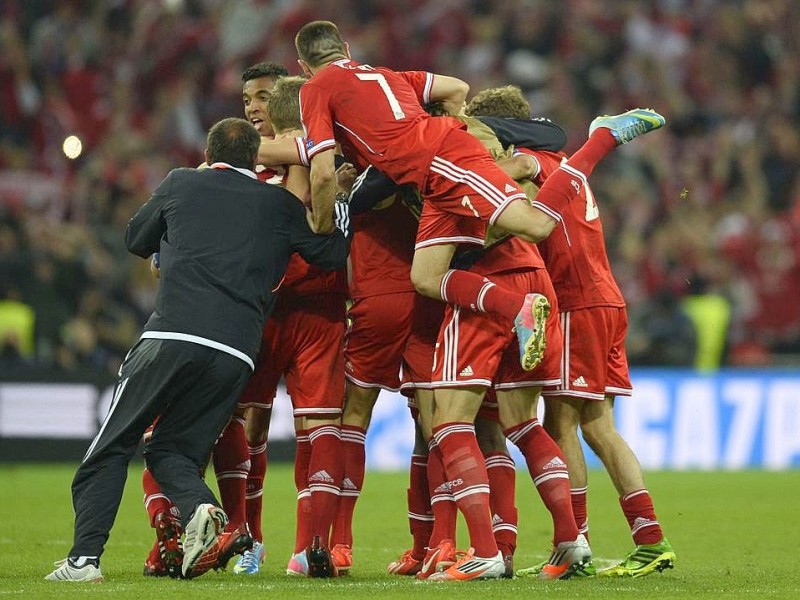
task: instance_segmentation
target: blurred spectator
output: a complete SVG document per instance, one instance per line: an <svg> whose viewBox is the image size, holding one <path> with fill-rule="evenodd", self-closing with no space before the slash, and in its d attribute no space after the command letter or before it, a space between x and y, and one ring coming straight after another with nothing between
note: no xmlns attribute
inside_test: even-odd
<svg viewBox="0 0 800 600"><path fill-rule="evenodd" d="M557 120L570 134L568 152L582 144L593 115L652 105L668 117L666 129L620 150L592 176L602 207L611 263L632 311L632 362L679 361L663 343L663 323L680 318L678 307L693 305L691 284L700 274L730 306L724 360L739 364L800 363L800 131L800 2L789 0L619 0L613 3L587 0L341 0L332 4L305 0L39 0L4 0L0 5L0 300L11 298L31 307L36 315L34 359L40 364L87 365L112 370L144 315L150 312L155 285L143 263L128 256L121 242L125 222L170 168L201 163L206 129L216 120L240 112L240 71L261 59L295 66L293 35L310 19L335 19L358 55L374 64L451 73L466 79L474 90L512 82L523 88L536 112ZM62 145L70 134L81 140L81 151L68 160Z"/></svg>
<svg viewBox="0 0 800 600"><path fill-rule="evenodd" d="M21 362L32 359L34 355L34 333L35 313L31 307L21 302L10 299L0 300L0 359L4 361Z"/></svg>
<svg viewBox="0 0 800 600"><path fill-rule="evenodd" d="M729 338L728 334L731 315L730 301L720 293L711 289L707 281L701 276L695 276L690 284L690 291L681 301L682 308L689 316L697 333L697 350L694 361L694 366L700 371L712 371L718 369L722 364L728 345Z"/></svg>
<svg viewBox="0 0 800 600"><path fill-rule="evenodd" d="M695 366L698 346L698 333L694 323L682 306L675 294L668 290L663 290L644 302L632 306L630 310L630 334L627 339L627 350L629 361L634 364L646 366L691 367Z"/></svg>

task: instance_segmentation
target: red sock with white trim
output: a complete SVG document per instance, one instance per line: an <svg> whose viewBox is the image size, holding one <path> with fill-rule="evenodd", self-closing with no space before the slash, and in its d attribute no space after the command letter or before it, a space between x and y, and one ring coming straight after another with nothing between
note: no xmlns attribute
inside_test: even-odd
<svg viewBox="0 0 800 600"><path fill-rule="evenodd" d="M567 159L567 164L581 172L588 178L598 163L610 152L618 145L610 130L602 127L596 129L585 143L574 153Z"/></svg>
<svg viewBox="0 0 800 600"><path fill-rule="evenodd" d="M656 516L651 496L645 488L630 493L620 498L620 504L631 529L633 540L636 545L647 545L659 543L664 536Z"/></svg>
<svg viewBox="0 0 800 600"><path fill-rule="evenodd" d="M445 472L441 451L436 444L435 440L432 439L429 444L429 451L427 469L427 480L432 512L434 519L427 547L433 548L447 538L455 541L458 507L447 483L447 476Z"/></svg>
<svg viewBox="0 0 800 600"><path fill-rule="evenodd" d="M584 534L587 540L589 539L588 513L587 504L588 486L579 488L571 488L570 492L574 518L577 526L580 533Z"/></svg>
<svg viewBox="0 0 800 600"><path fill-rule="evenodd" d="M579 533L575 521L572 507L567 467L562 451L543 429L538 419L534 418L503 431L507 438L518 447L525 458L530 475L545 506L551 514L554 528L554 545L567 541L574 541Z"/></svg>
<svg viewBox="0 0 800 600"><path fill-rule="evenodd" d="M513 321L521 310L526 295L510 291L497 285L488 279L478 274L460 270L449 270L444 276L441 283L440 290L442 297L446 302L466 308L472 311L499 315Z"/></svg>
<svg viewBox="0 0 800 600"><path fill-rule="evenodd" d="M142 485L144 493L144 505L148 515L151 527L155 527L155 519L158 514L170 512L177 517L177 509L173 503L165 496L149 469L145 468L142 475Z"/></svg>
<svg viewBox="0 0 800 600"><path fill-rule="evenodd" d="M255 445L249 445L250 467L246 484L246 516L252 537L259 542L263 541L262 522L263 487L268 460L267 453L267 442L264 441Z"/></svg>
<svg viewBox="0 0 800 600"><path fill-rule="evenodd" d="M309 464L311 453L311 447L307 430L296 431L296 450L294 470L294 476L296 487L298 493L297 500L296 521L295 554L304 550L311 545L311 516L310 491L308 487Z"/></svg>
<svg viewBox="0 0 800 600"><path fill-rule="evenodd" d="M250 457L244 429L244 420L233 417L226 426L213 451L213 462L223 510L227 514L229 521L225 531L233 531L242 524L246 522L246 483L250 466Z"/></svg>
<svg viewBox="0 0 800 600"><path fill-rule="evenodd" d="M342 425L342 449L344 466L338 510L334 523L331 538L331 545L343 544L352 548L353 540L352 525L354 510L362 489L365 475L365 466L366 458L365 453L366 429L358 426Z"/></svg>
<svg viewBox="0 0 800 600"><path fill-rule="evenodd" d="M447 479L447 483L459 509L464 516L470 536L470 542L475 551L475 556L483 558L495 557L499 552L493 535L489 502L489 484L484 460L477 441L472 423L452 422L433 428L433 436L441 453Z"/></svg>
<svg viewBox="0 0 800 600"><path fill-rule="evenodd" d="M485 459L490 491L490 506L492 514L492 523L494 536L498 547L504 556L513 555L516 549L517 537L518 513L515 503L515 484L516 476L515 463L507 453L499 452L491 452L485 455Z"/></svg>
<svg viewBox="0 0 800 600"><path fill-rule="evenodd" d="M411 458L409 477L409 486L407 494L409 526L413 541L412 552L412 557L419 560L423 560L432 534L434 518L431 506L427 475L428 463L428 456L413 454Z"/></svg>
<svg viewBox="0 0 800 600"><path fill-rule="evenodd" d="M308 471L308 486L311 493L311 529L312 539L318 535L323 547L329 547L331 528L337 513L340 495L340 486L344 468L341 449L341 428L337 425L323 425L309 430L308 434L311 445L311 453Z"/></svg>

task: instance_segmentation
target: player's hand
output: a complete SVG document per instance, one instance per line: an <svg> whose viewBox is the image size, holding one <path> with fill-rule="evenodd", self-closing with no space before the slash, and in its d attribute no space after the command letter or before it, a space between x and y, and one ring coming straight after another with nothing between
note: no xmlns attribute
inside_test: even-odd
<svg viewBox="0 0 800 600"><path fill-rule="evenodd" d="M350 163L344 163L335 171L337 192L343 192L349 194L352 188L354 182L357 176L357 172L354 166Z"/></svg>

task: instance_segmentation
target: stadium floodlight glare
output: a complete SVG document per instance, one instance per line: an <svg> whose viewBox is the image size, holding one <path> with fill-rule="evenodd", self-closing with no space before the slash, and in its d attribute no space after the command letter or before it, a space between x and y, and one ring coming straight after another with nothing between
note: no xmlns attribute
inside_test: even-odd
<svg viewBox="0 0 800 600"><path fill-rule="evenodd" d="M82 142L76 135L70 135L63 141L62 149L67 158L73 160L79 157L82 152Z"/></svg>

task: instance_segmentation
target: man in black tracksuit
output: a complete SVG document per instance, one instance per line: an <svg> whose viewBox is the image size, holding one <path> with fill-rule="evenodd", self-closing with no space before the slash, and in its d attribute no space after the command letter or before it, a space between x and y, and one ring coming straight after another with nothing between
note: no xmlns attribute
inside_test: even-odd
<svg viewBox="0 0 800 600"><path fill-rule="evenodd" d="M259 182L253 172L260 139L252 125L241 119L224 119L209 131L206 158L210 168L201 169L173 169L128 224L125 243L131 252L145 258L160 252L160 282L154 309L142 335L122 365L109 412L76 473L72 486L75 526L74 543L68 557L46 578L50 580L101 581L99 562L120 503L130 461L146 428L159 418L144 451L146 463L165 494L178 506L186 533L184 575L190 577L205 571L191 572L197 561L213 544L226 518L213 494L199 474L252 371L263 328L292 252L298 252L305 260L328 270L344 267L350 242L338 229L326 236L312 233L302 204L287 190Z"/></svg>

